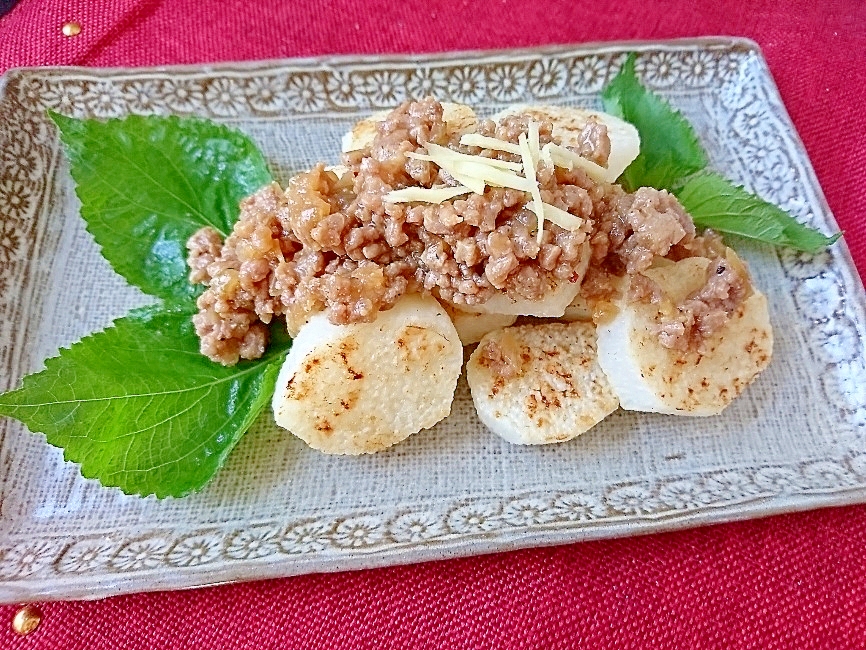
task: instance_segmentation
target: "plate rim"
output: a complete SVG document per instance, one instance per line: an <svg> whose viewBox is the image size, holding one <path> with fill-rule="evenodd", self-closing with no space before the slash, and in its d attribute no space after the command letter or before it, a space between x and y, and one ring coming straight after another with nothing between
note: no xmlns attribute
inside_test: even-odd
<svg viewBox="0 0 866 650"><path fill-rule="evenodd" d="M766 62L761 46L753 39L741 36L707 35L653 40L649 39L573 42L511 48L495 48L451 50L436 52L370 54L366 53L317 55L304 57L281 57L270 59L171 64L148 66L124 66L94 67L69 65L45 66L24 66L8 68L0 77L4 77L10 73L24 72L29 73L50 71L55 72L89 74L96 76L111 76L123 72L142 72L208 73L223 70L251 70L262 67L337 65L357 64L363 59L363 64L406 63L430 61L447 61L465 58L484 58L498 56L529 56L548 53L557 54L568 52L603 52L607 51L621 53L631 49L670 48L677 51L685 46L740 48L758 53L761 60Z"/></svg>
<svg viewBox="0 0 866 650"><path fill-rule="evenodd" d="M127 574L105 572L97 576L74 576L75 589L63 588L58 579L32 579L0 580L0 602L22 602L39 600L99 598L124 593L190 588L315 572L328 572L396 565L589 540L658 532L830 506L839 506L866 501L865 484L845 488L819 489L794 495L758 497L748 502L708 508L696 512L680 511L664 517L634 516L627 520L611 522L596 522L591 526L564 526L560 529L529 532L519 529L504 535L502 529L493 530L492 534L426 542L405 548L366 551L354 549L351 555L264 558L215 566L207 564L165 574L153 579L158 570ZM380 66L392 63L445 62L462 59L478 59L494 57L535 57L549 53L612 53L668 47L678 51L686 47L724 47L732 50L741 48L755 54L769 91L783 120L789 125L792 142L806 173L804 179L828 223L839 228L821 188L805 147L792 121L760 47L750 39L734 37L700 37L690 38L549 45L538 47L410 54L363 55L363 63ZM222 71L249 71L286 66L358 65L359 55L340 55L251 61L140 67L90 68L77 66L27 67L9 69L0 79L0 100L5 94L8 81L16 75L27 73L111 77L120 74L218 74ZM852 273L863 299L863 285L844 239L837 255L845 272ZM0 540L13 538L3 533Z"/></svg>

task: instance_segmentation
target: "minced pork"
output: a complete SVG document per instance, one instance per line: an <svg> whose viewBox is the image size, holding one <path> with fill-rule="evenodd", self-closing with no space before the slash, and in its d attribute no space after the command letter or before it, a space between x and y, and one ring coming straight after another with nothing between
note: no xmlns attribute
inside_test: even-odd
<svg viewBox="0 0 866 650"><path fill-rule="evenodd" d="M373 321L379 311L390 309L404 293L425 291L455 306L482 304L498 293L534 301L562 282L583 282L582 293L589 299L603 299L612 293L610 277L647 270L656 254L681 259L713 246L697 235L691 219L672 194L646 187L630 194L615 184L595 183L581 170L569 171L541 162L537 172L542 200L585 220L575 233L546 221L541 242L536 241L536 215L525 207L530 194L507 188L487 187L483 195L471 194L437 204L387 203L383 197L392 190L410 186L456 185L454 179L431 162L406 157L409 152L423 153L430 142L466 153L520 162L515 155L459 145L458 135L447 132L441 104L432 99L403 103L378 125L378 132L370 147L344 155L345 171L340 175L320 164L292 178L285 190L274 182L242 201L239 219L226 241L211 227L200 228L188 241L191 282L205 284L194 320L203 354L226 365L262 356L268 343L268 325L274 317L284 316L290 332L296 332L311 314L324 310L333 324ZM733 268L725 268L688 304L692 317L660 326L661 343L679 349L719 328L740 300L744 281ZM605 125L591 121L579 136L575 152L604 166L611 149ZM487 119L479 122L476 132L516 143L519 135L527 131L528 117L512 116L497 124ZM541 145L554 140L551 123L540 123ZM585 256L590 255L590 265L584 282ZM651 286L640 298L652 300Z"/></svg>

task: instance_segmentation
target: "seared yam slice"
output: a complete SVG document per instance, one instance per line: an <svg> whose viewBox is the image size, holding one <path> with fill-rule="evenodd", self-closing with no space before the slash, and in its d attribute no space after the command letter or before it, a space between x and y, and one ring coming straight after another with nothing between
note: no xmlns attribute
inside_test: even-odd
<svg viewBox="0 0 866 650"><path fill-rule="evenodd" d="M380 313L374 322L340 325L331 324L324 313L315 314L301 329L280 372L272 404L276 422L318 450L335 454L364 454L382 450L423 429L431 427L448 415L462 364L462 346L452 322L434 298L407 294L394 308Z"/></svg>
<svg viewBox="0 0 866 650"><path fill-rule="evenodd" d="M657 319L665 304L677 304L690 293L699 288L710 260L705 258L688 258L675 263L668 262L646 272L664 291L661 301L654 303L630 302L624 297L614 303L615 316L598 325L598 361L611 383L624 409L682 415L709 416L722 412L768 364L772 356L773 335L765 296L754 289L721 329L704 341L702 347L683 351L664 347L659 341ZM622 296L629 296L628 286L624 286ZM733 263L739 262L729 248Z"/></svg>
<svg viewBox="0 0 866 650"><path fill-rule="evenodd" d="M579 321L588 322L592 321L592 308L586 299L582 295L578 294L565 310L564 314L559 319L565 322L570 322Z"/></svg>
<svg viewBox="0 0 866 650"><path fill-rule="evenodd" d="M553 125L552 134L566 147L576 145L581 132L590 120L594 120L606 126L611 145L611 149L603 175L603 180L613 183L640 152L640 138L636 128L628 122L607 113L571 107L536 105L514 105L495 115L494 119L498 121L507 116L526 114L537 121L550 121Z"/></svg>
<svg viewBox="0 0 866 650"><path fill-rule="evenodd" d="M540 300L518 299L512 299L504 293L497 293L485 303L474 305L461 305L460 309L470 313L521 316L554 317L562 316L569 305L580 290L580 284L576 282L563 282L553 288Z"/></svg>
<svg viewBox="0 0 866 650"><path fill-rule="evenodd" d="M512 325L517 319L516 315L490 313L482 313L470 312L446 303L446 309L455 327L461 342L464 346L479 342L486 334L494 330Z"/></svg>
<svg viewBox="0 0 866 650"><path fill-rule="evenodd" d="M377 133L377 124L385 119L392 110L388 109L375 113L356 123L350 131L343 135L342 142L342 149L344 153L363 149L371 144ZM443 112L443 118L448 128L449 133L460 134L474 130L477 122L476 116L472 108L461 104L442 102Z"/></svg>
<svg viewBox="0 0 866 650"><path fill-rule="evenodd" d="M496 434L514 444L545 444L566 441L590 429L617 408L618 401L605 375L596 362L596 343L595 326L591 323L546 323L503 328L486 335L467 362L467 377L474 404L481 421Z"/></svg>

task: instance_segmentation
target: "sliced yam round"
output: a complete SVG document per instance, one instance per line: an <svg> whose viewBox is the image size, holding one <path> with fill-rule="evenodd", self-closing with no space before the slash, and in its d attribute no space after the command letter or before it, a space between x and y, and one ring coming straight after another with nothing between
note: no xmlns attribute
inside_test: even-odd
<svg viewBox="0 0 866 650"><path fill-rule="evenodd" d="M301 329L279 374L272 404L275 421L314 448L332 454L364 454L382 450L423 429L430 428L449 414L462 364L462 346L451 320L434 298L413 294L402 298L394 308L380 313L374 322L339 325L330 324L325 313L314 314Z"/></svg>
<svg viewBox="0 0 866 650"><path fill-rule="evenodd" d="M486 335L467 362L467 379L479 418L492 431L511 443L528 445L562 442L573 438L588 430L618 408L618 400L596 360L596 335L593 323L546 323L503 328Z"/></svg>
<svg viewBox="0 0 866 650"><path fill-rule="evenodd" d="M603 112L571 107L538 105L517 105L508 108L495 115L493 119L498 121L507 116L527 114L538 121L551 121L553 125L552 135L559 139L563 146L571 146L577 144L577 138L588 122L594 120L606 126L611 145L611 150L605 170L604 180L613 183L640 153L640 137L636 128L631 124L617 117Z"/></svg>
<svg viewBox="0 0 866 650"><path fill-rule="evenodd" d="M588 322L592 321L592 309L586 298L579 293L567 307L560 319L565 322L573 322L577 321Z"/></svg>
<svg viewBox="0 0 866 650"><path fill-rule="evenodd" d="M580 284L576 282L563 282L547 292L541 300L517 299L512 299L506 294L498 293L486 302L478 305L461 305L460 309L470 313L520 316L559 317L563 315L566 309L580 290Z"/></svg>
<svg viewBox="0 0 866 650"><path fill-rule="evenodd" d="M385 119L392 110L389 109L377 112L358 122L353 126L352 130L344 134L342 138L342 151L346 153L363 149L371 144L377 133L377 125ZM462 134L474 130L477 123L477 118L474 111L471 107L462 104L442 102L443 112L443 119L450 134Z"/></svg>
<svg viewBox="0 0 866 650"><path fill-rule="evenodd" d="M345 153L358 150L363 149L371 144L377 133L377 125L384 120L391 111L389 110L383 110L375 113L355 123L351 130L347 132L342 136L341 145L342 152Z"/></svg>
<svg viewBox="0 0 866 650"><path fill-rule="evenodd" d="M461 342L465 346L479 342L486 334L494 330L512 325L517 319L516 315L492 313L478 313L466 311L458 307L446 304L446 309L452 320Z"/></svg>
<svg viewBox="0 0 866 650"><path fill-rule="evenodd" d="M448 102L442 102L443 112L443 119L448 129L449 134L458 135L475 130L477 125L477 116L472 108L463 104Z"/></svg>
<svg viewBox="0 0 866 650"><path fill-rule="evenodd" d="M656 327L663 303L677 304L701 285L709 260L705 258L688 258L677 263L669 262L645 272L664 290L663 298L660 304L636 303L620 299L613 305L615 316L598 325L598 360L625 409L681 415L706 416L719 414L747 387L768 364L772 356L773 335L765 296L755 289L734 312L724 327L705 340L701 349L683 351L667 348L660 343ZM623 295L628 295L628 286L624 286Z"/></svg>

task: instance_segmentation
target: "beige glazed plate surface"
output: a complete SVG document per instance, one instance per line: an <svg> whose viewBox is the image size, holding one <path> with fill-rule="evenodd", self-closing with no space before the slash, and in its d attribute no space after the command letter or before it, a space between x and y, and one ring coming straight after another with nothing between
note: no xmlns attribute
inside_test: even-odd
<svg viewBox="0 0 866 650"><path fill-rule="evenodd" d="M588 539L635 534L866 500L866 387L864 291L844 243L814 257L734 241L769 300L777 339L773 365L721 417L698 419L618 412L578 439L558 446L520 448L501 441L479 424L463 381L449 419L382 454L357 458L321 456L276 427L267 413L244 438L214 481L202 492L180 500L130 497L83 478L60 452L10 419L0 419L0 602L97 596L402 563ZM0 82L0 391L9 389L56 351L147 300L110 271L85 229L56 133L44 115L47 108L85 118L154 113L204 116L239 126L261 146L281 181L318 160L336 161L341 134L361 115L425 94L476 106L483 115L521 101L598 106L598 93L631 49L639 53L637 67L645 82L681 109L696 126L714 167L826 233L838 230L759 50L747 40L706 39L658 43L618 44L364 61L349 58L129 70L37 69L10 71Z"/></svg>

